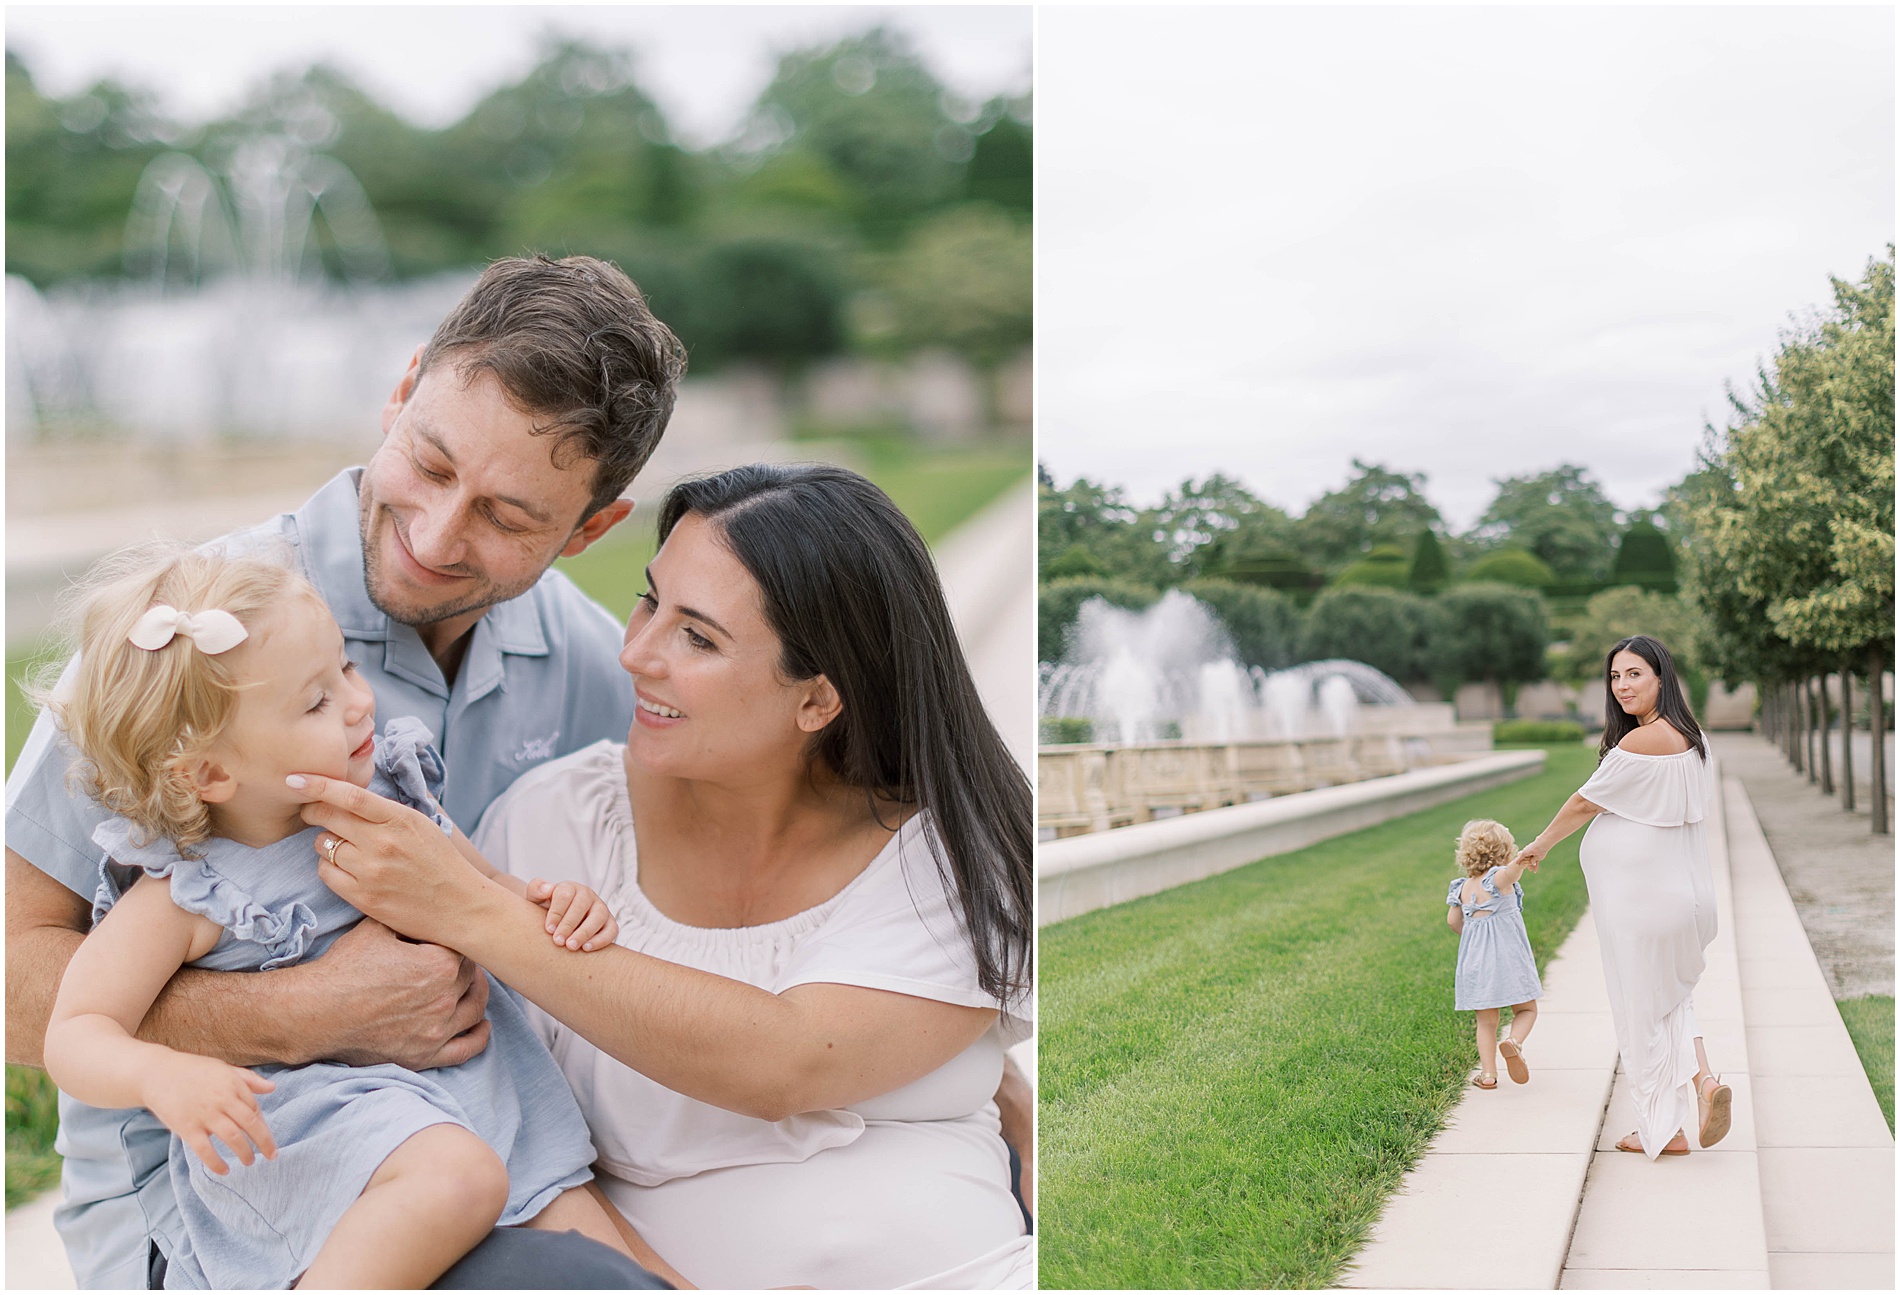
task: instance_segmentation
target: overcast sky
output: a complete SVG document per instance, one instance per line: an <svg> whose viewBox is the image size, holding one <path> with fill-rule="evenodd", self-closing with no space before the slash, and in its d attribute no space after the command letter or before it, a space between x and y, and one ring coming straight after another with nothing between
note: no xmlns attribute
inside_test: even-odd
<svg viewBox="0 0 1900 1295"><path fill-rule="evenodd" d="M1044 8L1037 19L1039 453L1060 482L1087 474L1151 503L1185 476L1225 470L1294 514L1347 479L1353 457L1428 476L1427 492L1456 530L1471 524L1493 496L1492 479L1575 462L1588 466L1620 507L1648 506L1691 468L1705 418L1725 419L1724 381L1745 385L1794 314L1831 301L1828 274L1855 279L1893 237L1893 21L1891 8L1334 8L1149 10Z"/></svg>
<svg viewBox="0 0 1900 1295"><path fill-rule="evenodd" d="M441 127L458 119L489 90L518 78L533 65L542 33L574 34L635 49L637 81L660 103L679 139L698 147L729 135L772 74L778 53L834 40L883 22L909 35L924 60L951 90L978 99L1030 88L1033 22L1027 6L644 6L615 4L587 6L7 6L6 43L26 59L43 91L68 96L109 75L156 90L171 111L186 122L210 119L238 104L246 90L271 71L326 60L344 68L378 99L419 124Z"/></svg>

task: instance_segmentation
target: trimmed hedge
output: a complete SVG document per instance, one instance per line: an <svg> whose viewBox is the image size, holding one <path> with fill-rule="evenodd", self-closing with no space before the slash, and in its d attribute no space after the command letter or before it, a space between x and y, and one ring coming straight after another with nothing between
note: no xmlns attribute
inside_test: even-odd
<svg viewBox="0 0 1900 1295"><path fill-rule="evenodd" d="M1055 662L1061 660L1081 605L1091 597L1101 597L1113 605L1135 611L1143 611L1159 599L1161 593L1151 587L1122 579L1083 576L1058 579L1042 584L1038 592L1038 661Z"/></svg>
<svg viewBox="0 0 1900 1295"><path fill-rule="evenodd" d="M1575 744L1584 741L1585 728L1575 721L1523 720L1498 721L1493 728L1494 745L1528 745L1533 746Z"/></svg>

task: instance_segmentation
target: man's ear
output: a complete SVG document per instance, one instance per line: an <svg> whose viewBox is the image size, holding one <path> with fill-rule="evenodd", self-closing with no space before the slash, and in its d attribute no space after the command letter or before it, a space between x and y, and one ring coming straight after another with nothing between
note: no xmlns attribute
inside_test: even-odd
<svg viewBox="0 0 1900 1295"><path fill-rule="evenodd" d="M394 388L382 411L382 431L387 434L413 394L419 374L420 363L427 349L427 342L416 348L407 367Z"/></svg>
<svg viewBox="0 0 1900 1295"><path fill-rule="evenodd" d="M584 551L633 512L633 502L623 498L614 500L583 520L560 553L560 557L573 557Z"/></svg>
<svg viewBox="0 0 1900 1295"><path fill-rule="evenodd" d="M208 804L226 803L234 796L237 786L234 778L222 764L210 758L201 758L192 762L187 771L189 777L200 800Z"/></svg>
<svg viewBox="0 0 1900 1295"><path fill-rule="evenodd" d="M842 698L827 677L821 674L805 682L806 696L801 701L796 717L799 728L808 733L817 733L829 725L842 711Z"/></svg>

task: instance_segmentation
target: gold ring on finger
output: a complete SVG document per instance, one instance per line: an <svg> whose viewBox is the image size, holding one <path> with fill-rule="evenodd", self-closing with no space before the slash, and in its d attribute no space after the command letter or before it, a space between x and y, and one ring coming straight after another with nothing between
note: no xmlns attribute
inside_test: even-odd
<svg viewBox="0 0 1900 1295"><path fill-rule="evenodd" d="M344 839L333 836L328 839L325 849L327 860L333 867L336 863L336 854Z"/></svg>

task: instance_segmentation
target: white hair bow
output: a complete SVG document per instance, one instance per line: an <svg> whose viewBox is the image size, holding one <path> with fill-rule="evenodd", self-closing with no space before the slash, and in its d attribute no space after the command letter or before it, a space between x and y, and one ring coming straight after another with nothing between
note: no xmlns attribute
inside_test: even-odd
<svg viewBox="0 0 1900 1295"><path fill-rule="evenodd" d="M155 651L167 645L176 635L183 635L192 641L199 650L211 655L217 655L236 647L248 637L248 631L235 616L224 610L212 609L196 613L183 612L169 605L160 604L149 609L137 622L128 637L131 643L143 649Z"/></svg>

